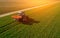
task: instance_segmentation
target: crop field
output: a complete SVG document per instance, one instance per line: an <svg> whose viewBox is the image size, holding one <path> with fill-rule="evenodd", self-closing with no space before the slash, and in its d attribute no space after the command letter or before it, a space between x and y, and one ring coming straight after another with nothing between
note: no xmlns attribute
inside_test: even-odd
<svg viewBox="0 0 60 38"><path fill-rule="evenodd" d="M29 18L33 19L31 22L30 20L31 24L27 23L28 24L24 24L21 22L16 21L10 17L13 15L11 15L0 18L0 38L60 38L60 3L56 3L58 4L43 6L45 7L37 8L26 11L25 12L26 15L30 17Z"/></svg>

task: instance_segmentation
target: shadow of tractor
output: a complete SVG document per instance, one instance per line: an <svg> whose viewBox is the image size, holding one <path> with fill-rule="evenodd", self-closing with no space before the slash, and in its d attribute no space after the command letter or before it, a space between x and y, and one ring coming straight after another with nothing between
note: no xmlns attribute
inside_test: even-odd
<svg viewBox="0 0 60 38"><path fill-rule="evenodd" d="M19 22L20 22L24 24L31 25L34 23L39 23L39 21L34 20L34 19L27 16L25 16L25 17L19 20Z"/></svg>

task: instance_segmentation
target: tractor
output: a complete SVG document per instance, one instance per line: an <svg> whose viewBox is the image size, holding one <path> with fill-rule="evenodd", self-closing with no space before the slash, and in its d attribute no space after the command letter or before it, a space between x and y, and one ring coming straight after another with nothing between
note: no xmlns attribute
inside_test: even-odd
<svg viewBox="0 0 60 38"><path fill-rule="evenodd" d="M27 23L29 19L28 16L25 15L24 12L20 12L16 15L13 15L12 18L17 21Z"/></svg>

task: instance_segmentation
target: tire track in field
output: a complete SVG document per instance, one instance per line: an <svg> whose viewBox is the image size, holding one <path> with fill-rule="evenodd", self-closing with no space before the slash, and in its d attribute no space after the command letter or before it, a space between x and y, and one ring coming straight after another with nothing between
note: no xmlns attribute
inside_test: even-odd
<svg viewBox="0 0 60 38"><path fill-rule="evenodd" d="M8 23L8 24L1 27L0 28L0 34L8 30L14 26L14 25L11 25L15 23L15 26L16 24L17 25L15 21L10 22L12 23Z"/></svg>
<svg viewBox="0 0 60 38"><path fill-rule="evenodd" d="M10 37L18 37L16 38L21 37L19 38L24 37L25 38L27 36L28 38L29 34L30 28L29 30L30 26L28 26L24 28L23 26L22 29L18 29L17 31L10 35ZM28 29L28 27L29 27L29 28ZM27 35L26 36L26 34L27 34Z"/></svg>
<svg viewBox="0 0 60 38"><path fill-rule="evenodd" d="M14 26L14 25L17 25L17 23L16 22L14 22L8 25L10 25L0 28L0 32L1 32L1 29L4 32L4 30L6 31L7 30L10 29L12 25ZM15 24L13 25L13 24ZM8 28L9 27L9 28ZM1 34L1 33L0 34Z"/></svg>
<svg viewBox="0 0 60 38"><path fill-rule="evenodd" d="M17 29L16 27L19 27L19 24L12 23L15 24L14 27L10 28L2 33L1 32L0 37L3 37L11 33L9 33L9 32L13 33L11 32Z"/></svg>
<svg viewBox="0 0 60 38"><path fill-rule="evenodd" d="M8 24L12 22L13 21L15 21L13 19L8 16L8 17L1 18L0 21L0 27L4 27L3 26Z"/></svg>
<svg viewBox="0 0 60 38"><path fill-rule="evenodd" d="M13 33L14 33L18 31L18 30L19 29L21 30L22 30L25 28L25 25L24 27L21 23L19 24L14 24L17 25L4 32L0 34L1 37L4 37L7 35L10 36L9 34L12 34L11 30L12 31L14 31L14 32ZM16 30L15 32L14 30L14 29L18 29ZM20 28L20 27L23 28L21 29ZM9 33L9 32L10 32L11 33ZM4 36L2 36L2 35L3 35Z"/></svg>

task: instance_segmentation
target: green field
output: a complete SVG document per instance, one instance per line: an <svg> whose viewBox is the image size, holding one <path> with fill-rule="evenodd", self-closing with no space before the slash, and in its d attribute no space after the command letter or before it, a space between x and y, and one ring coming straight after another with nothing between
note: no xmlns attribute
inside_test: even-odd
<svg viewBox="0 0 60 38"><path fill-rule="evenodd" d="M60 38L60 10L59 6L60 8L60 3L57 3L57 4L45 6L41 8L36 8L31 10L25 11L26 15L28 15L28 16L36 21L38 21L38 23L34 22L33 21L31 25L29 24L24 24L20 22L20 23L16 21L11 18L11 15L4 17L0 18L0 38Z"/></svg>

